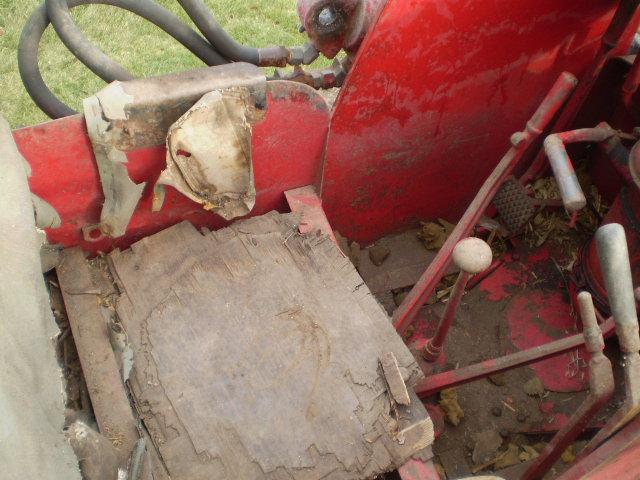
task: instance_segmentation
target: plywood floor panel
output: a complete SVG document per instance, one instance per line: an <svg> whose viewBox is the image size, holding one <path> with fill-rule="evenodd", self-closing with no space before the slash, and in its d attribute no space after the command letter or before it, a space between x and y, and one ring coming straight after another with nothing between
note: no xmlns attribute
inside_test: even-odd
<svg viewBox="0 0 640 480"><path fill-rule="evenodd" d="M379 363L381 357L392 351L408 386L415 384L421 374L414 358L392 328L388 318L349 261L327 237L313 234L301 237L297 232L295 216L269 213L216 232L199 232L185 222L135 244L128 250L109 254L109 265L119 291L117 314L134 349L134 368L129 384L137 409L174 480L263 479L276 480L363 479L397 467L414 454L423 451L432 442L432 424L416 396L409 407L393 407Z"/></svg>

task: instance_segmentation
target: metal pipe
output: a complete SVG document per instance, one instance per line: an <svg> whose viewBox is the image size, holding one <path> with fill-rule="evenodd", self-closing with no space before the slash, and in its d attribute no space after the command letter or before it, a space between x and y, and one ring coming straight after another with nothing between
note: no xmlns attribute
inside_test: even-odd
<svg viewBox="0 0 640 480"><path fill-rule="evenodd" d="M637 353L640 348L640 343L638 321L634 291L625 232L623 226L619 224L608 224L599 228L595 235L597 251L612 314L616 324L616 331L619 339L621 350L625 353Z"/></svg>
<svg viewBox="0 0 640 480"><path fill-rule="evenodd" d="M456 246L452 254L453 261L460 272L454 285L443 315L434 336L428 340L423 352L423 356L427 361L434 362L440 356L446 336L453 321L466 287L467 283L472 276L489 268L492 262L492 252L490 246L481 239L472 237L460 241Z"/></svg>
<svg viewBox="0 0 640 480"><path fill-rule="evenodd" d="M592 354L589 362L590 384L589 394L585 400L564 427L560 429L539 455L527 468L520 480L537 480L543 477L561 456L568 446L572 444L581 432L585 429L596 414L612 396L615 388L611 362L602 352L604 348L604 341L600 330L597 324L595 312L591 295L586 292L582 292L577 296L584 328L583 334L587 350Z"/></svg>
<svg viewBox="0 0 640 480"><path fill-rule="evenodd" d="M581 480L587 477L591 480L610 480L611 478L628 479L640 478L640 465L636 462L623 463L625 471L625 476L617 477L612 476L610 470L615 470L620 461L624 462L623 457L631 454L632 458L637 458L640 447L640 418L636 418L596 450L588 455L575 461L569 470L562 474L558 479L563 480Z"/></svg>
<svg viewBox="0 0 640 480"><path fill-rule="evenodd" d="M601 45L588 71L582 76L579 86L556 122L556 129L562 131L570 127L605 65L617 47L621 38L634 18L637 9L640 4L640 0L621 0L607 30L602 38ZM521 177L521 183L525 184L541 175L545 167L545 154L541 151ZM635 21L634 30L637 30L637 18Z"/></svg>
<svg viewBox="0 0 640 480"><path fill-rule="evenodd" d="M567 72L563 72L556 81L526 126L524 131L515 133L511 138L512 147L506 154L483 185L436 256L408 295L393 315L393 322L396 329L400 334L404 333L415 317L419 310L430 296L451 263L451 255L457 243L468 235L477 223L496 193L528 148L546 128L551 120L564 104L577 85L577 80L573 75Z"/></svg>
<svg viewBox="0 0 640 480"><path fill-rule="evenodd" d="M446 305L444 313L438 325L435 335L427 341L423 351L423 358L429 362L435 362L440 356L446 336L455 317L455 315L465 291L466 285L471 276L468 272L461 271L458 276L454 285L449 299Z"/></svg>

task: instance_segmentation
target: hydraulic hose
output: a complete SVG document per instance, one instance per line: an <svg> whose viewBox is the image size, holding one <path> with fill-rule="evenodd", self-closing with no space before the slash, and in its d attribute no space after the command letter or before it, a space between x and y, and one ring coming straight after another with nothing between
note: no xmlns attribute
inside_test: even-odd
<svg viewBox="0 0 640 480"><path fill-rule="evenodd" d="M59 118L77 113L58 99L47 86L43 79L38 66L38 51L42 35L49 24L48 8L52 11L52 18L59 20L54 27L67 47L86 65L100 77L106 81L131 79L132 75L90 43L71 20L69 9L80 5L95 4L109 5L125 9L151 22L173 37L208 65L218 65L228 62L214 50L209 43L169 11L150 0L84 0L48 1L36 9L27 21L21 36L18 49L18 64L21 77L27 91L38 107L52 118Z"/></svg>
<svg viewBox="0 0 640 480"><path fill-rule="evenodd" d="M178 0L179 3L206 39L223 55L231 61L241 61L257 65L260 63L259 52L257 48L248 47L238 43L220 26L204 3L200 0Z"/></svg>
<svg viewBox="0 0 640 480"><path fill-rule="evenodd" d="M133 75L106 55L89 41L77 26L71 16L67 0L45 0L47 14L58 35L66 46L82 63L107 82L132 79ZM151 22L176 39L208 65L219 65L228 62L217 53L204 39L170 12L154 2L146 0L85 0L82 4L106 4L125 9Z"/></svg>
<svg viewBox="0 0 640 480"><path fill-rule="evenodd" d="M46 0L45 4L48 17L56 32L67 48L83 63L91 70L104 80L108 82L119 80L123 81L133 79L133 75L129 73L126 69L110 58L88 40L76 25L71 16L67 0Z"/></svg>
<svg viewBox="0 0 640 480"><path fill-rule="evenodd" d="M75 114L76 112L58 99L46 85L39 69L38 60L39 45L43 34L49 23L46 11L46 6L43 4L34 11L27 21L21 35L18 48L18 66L22 81L28 93L38 107L51 118L59 118Z"/></svg>
<svg viewBox="0 0 640 480"><path fill-rule="evenodd" d="M18 47L18 60L20 75L27 91L38 107L52 118L59 118L77 113L59 100L47 86L42 77L38 64L38 51L42 36L50 21L65 45L80 61L105 81L128 80L133 78L132 74L93 45L75 24L69 10L79 5L96 4L109 5L127 10L153 23L178 41L208 65L219 65L233 61L242 61L259 65L285 66L289 61L293 64L309 63L318 56L314 49L309 57L309 50L304 47L294 47L290 49L282 47L256 48L247 47L238 43L222 29L202 2L198 0L178 0L187 13L209 41L203 38L169 11L151 0L47 0L32 13L23 30Z"/></svg>

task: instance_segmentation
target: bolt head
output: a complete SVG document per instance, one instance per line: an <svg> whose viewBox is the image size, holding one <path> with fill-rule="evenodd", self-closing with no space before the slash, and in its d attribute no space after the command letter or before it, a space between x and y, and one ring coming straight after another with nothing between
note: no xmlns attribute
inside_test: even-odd
<svg viewBox="0 0 640 480"><path fill-rule="evenodd" d="M325 26L329 26L337 20L337 15L334 9L330 6L327 6L321 10L318 15L317 20L320 25Z"/></svg>
<svg viewBox="0 0 640 480"><path fill-rule="evenodd" d="M490 246L484 241L478 238L470 237L458 242L452 254L454 264L462 271L472 274L476 274L488 269L493 260Z"/></svg>

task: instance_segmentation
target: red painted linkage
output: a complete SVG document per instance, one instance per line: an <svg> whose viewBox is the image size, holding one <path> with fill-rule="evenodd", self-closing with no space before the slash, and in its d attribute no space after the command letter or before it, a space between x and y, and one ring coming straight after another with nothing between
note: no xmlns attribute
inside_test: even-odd
<svg viewBox="0 0 640 480"><path fill-rule="evenodd" d="M502 372L534 363L574 350L585 344L583 334L575 335L526 350L494 359L488 360L472 365L430 376L426 378L416 386L415 390L419 397L425 398L442 390L464 384ZM611 335L615 329L614 319L610 318L601 325L602 333L605 338Z"/></svg>
<svg viewBox="0 0 640 480"><path fill-rule="evenodd" d="M618 53L618 47L628 47L628 37L637 31L638 0L622 0L617 9L606 32L602 38L600 47L588 70L583 76L579 86L566 107L561 114L556 124L557 130L565 130L571 126L608 60ZM527 182L535 178L544 170L546 163L545 154L541 151L521 178L521 182ZM634 68L632 73L628 78L623 89L623 95L627 95L629 90L633 90L629 96L629 100L637 88L637 68Z"/></svg>

